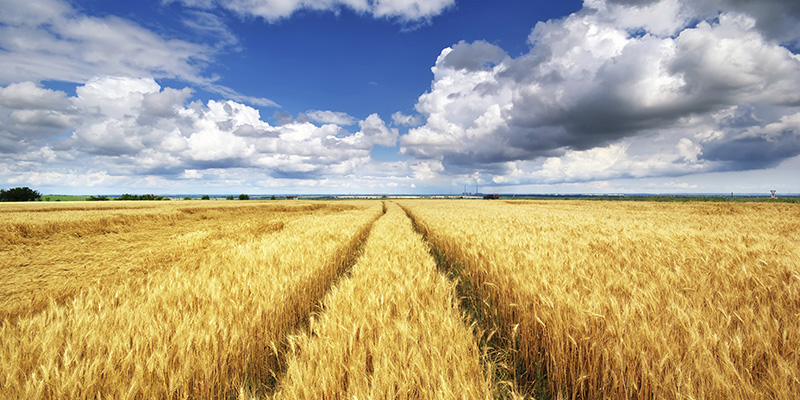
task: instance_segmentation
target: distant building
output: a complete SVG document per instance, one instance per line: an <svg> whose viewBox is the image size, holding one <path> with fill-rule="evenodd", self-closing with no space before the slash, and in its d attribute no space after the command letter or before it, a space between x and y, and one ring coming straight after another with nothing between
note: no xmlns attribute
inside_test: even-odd
<svg viewBox="0 0 800 400"><path fill-rule="evenodd" d="M288 200L297 200L298 198L298 196L285 196L285 199Z"/></svg>

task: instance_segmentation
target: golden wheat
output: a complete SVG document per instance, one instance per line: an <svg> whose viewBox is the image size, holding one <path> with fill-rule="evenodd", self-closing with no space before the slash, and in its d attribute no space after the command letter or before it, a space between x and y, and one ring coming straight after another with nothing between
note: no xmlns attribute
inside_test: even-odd
<svg viewBox="0 0 800 400"><path fill-rule="evenodd" d="M514 374L520 389L549 392L553 398L761 398L792 399L800 390L800 210L792 204L420 201L401 203L458 280L452 283L436 271L433 259L408 218L391 203L383 211L380 202L197 202L0 205L0 398L263 398L279 383L278 398L480 398L517 394L490 380L499 368ZM508 347L494 354L508 354L512 365L491 365L493 350L476 344L483 330L499 329ZM481 307L470 311L484 327L467 326L457 303ZM329 290L340 275L357 259L359 244L370 236L350 275ZM467 299L457 299L455 283ZM321 300L322 309L307 323Z"/></svg>
<svg viewBox="0 0 800 400"><path fill-rule="evenodd" d="M87 285L62 305L53 301L43 310L0 321L0 398L213 398L233 395L243 388L255 393L268 387L280 369L278 355L287 335L304 322L317 302L355 255L356 248L381 210L380 204L353 203L349 205L313 205L304 212L284 215L278 219L282 229L269 228L262 234L254 234L262 229L261 220L240 214L226 226L193 227L179 232L165 243L149 244L154 248L160 245L171 246L178 254L166 259L171 263L149 272L140 278L111 285ZM193 215L209 211L203 209L179 213ZM232 210L222 207L213 212L224 214ZM248 209L259 215L260 205ZM98 246L93 252L101 253L105 250Z"/></svg>
<svg viewBox="0 0 800 400"><path fill-rule="evenodd" d="M490 304L505 335L515 337L519 363L524 367L530 386L543 385L557 398L659 398L794 399L800 391L800 267L800 207L787 204L759 204L556 202L499 203L460 201L406 201L402 203L431 242L457 263L463 278L478 288L476 296Z"/></svg>
<svg viewBox="0 0 800 400"><path fill-rule="evenodd" d="M297 213L311 210L320 206L300 203L286 205L262 204L256 207L249 204L212 202L177 202L164 203L120 202L92 203L2 203L0 209L3 217L0 229L0 320L40 311L48 306L50 302L64 303L88 286L111 285L142 278L152 271L176 264L192 265L192 261L177 259L198 256L209 250L212 242L238 235L256 237L280 229L286 212Z"/></svg>
<svg viewBox="0 0 800 400"><path fill-rule="evenodd" d="M341 281L325 298L323 312L311 321L310 332L291 338L292 354L281 390L276 399L339 399L350 398L373 399L482 399L491 397L490 383L483 372L479 352L472 330L466 326L457 305L453 284L436 271L436 266L419 234L414 232L410 220L397 206L390 204L386 215L377 221L365 245L364 252L353 269L350 277Z"/></svg>

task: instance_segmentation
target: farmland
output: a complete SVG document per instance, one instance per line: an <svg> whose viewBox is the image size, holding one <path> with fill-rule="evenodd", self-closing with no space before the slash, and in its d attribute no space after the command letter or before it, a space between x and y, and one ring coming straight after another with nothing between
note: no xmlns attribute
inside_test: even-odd
<svg viewBox="0 0 800 400"><path fill-rule="evenodd" d="M454 272L469 285L470 293L490 305L484 319L514 339L511 346L524 383L543 393L555 393L568 398L793 398L800 390L800 229L800 209L791 205L690 203L686 204L554 202L511 202L491 206L478 202L461 204L409 202L404 204L430 242L450 260Z"/></svg>
<svg viewBox="0 0 800 400"><path fill-rule="evenodd" d="M12 289L37 300L53 289L59 298L34 310L25 310L15 298L10 299L11 317L0 329L2 338L0 383L7 398L167 398L220 398L245 388L256 392L273 380L286 334L299 327L342 271L350 265L361 240L382 211L381 204L294 204L286 206L197 207L181 203L153 208L134 207L112 210L64 208L53 212L32 212L31 223L20 222L21 217L12 214L8 222L18 233L7 239L3 251L23 253L2 267L4 281L18 270L46 283L26 284L24 279L3 283L3 295ZM62 241L58 254L41 255L46 266L19 265L20 261L32 256L40 246L49 246ZM84 264L81 254L67 254L73 245L77 252L98 254ZM82 269L99 270L83 276Z"/></svg>
<svg viewBox="0 0 800 400"><path fill-rule="evenodd" d="M414 200L356 201L92 203L1 204L0 214L0 398L464 398L524 397L578 398L793 398L800 386L800 207L784 203L661 203L639 202Z"/></svg>

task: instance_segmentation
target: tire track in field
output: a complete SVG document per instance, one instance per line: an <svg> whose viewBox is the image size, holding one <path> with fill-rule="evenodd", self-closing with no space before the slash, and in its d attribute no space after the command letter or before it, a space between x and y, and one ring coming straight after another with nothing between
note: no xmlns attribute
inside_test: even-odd
<svg viewBox="0 0 800 400"><path fill-rule="evenodd" d="M272 379L266 382L259 382L263 386L259 388L242 388L239 393L239 400L251 398L258 399L262 391L268 396L274 391L285 374L287 367L287 357L291 349L290 335L299 335L309 331L312 314L324 311L322 302L326 295L338 284L349 275L363 253L364 246L375 225L387 212L386 205L383 201L382 211L359 232L344 248L345 258L332 263L338 266L333 279L329 280L329 285L320 295L312 297L310 302L316 304L316 310L304 315L297 316L297 320L284 339L274 351L272 360L266 361L278 367L273 373Z"/></svg>
<svg viewBox="0 0 800 400"><path fill-rule="evenodd" d="M320 219L315 213L290 222L289 227L266 240L258 239L241 241L232 236L227 247L215 246L219 251L203 252L194 268L171 268L155 273L140 284L94 288L64 305L57 305L17 323L0 322L4 346L0 346L0 357L6 361L0 368L0 398L90 398L103 397L126 398L235 398L241 389L270 390L287 353L279 350L287 344L287 336L306 326L319 301L359 258L361 246L375 223L383 214L375 202L346 214L335 213ZM241 230L247 226L234 225L230 229Z"/></svg>
<svg viewBox="0 0 800 400"><path fill-rule="evenodd" d="M100 206L94 204L68 207L10 210L16 214L53 215L70 212L72 216L23 223L18 215L13 218L15 222L0 222L0 322L7 320L12 323L21 317L35 315L50 307L52 302L62 306L92 286L123 286L146 280L149 275L179 265L190 266L200 262L204 254L222 251L230 245L227 241L239 237L254 240L283 230L288 216L309 214L322 215L351 209L344 204L258 205L191 206L171 205ZM79 218L73 214L86 214Z"/></svg>
<svg viewBox="0 0 800 400"><path fill-rule="evenodd" d="M519 350L519 343L515 335L515 328L502 325L493 301L490 297L484 297L478 285L465 277L461 265L433 243L428 240L428 233L420 228L414 215L404 206L398 205L412 222L415 231L423 237L431 256L435 259L438 271L454 283L459 297L459 306L469 321L478 327L475 339L483 355L484 369L490 377L495 392L493 398L508 399L524 398L520 393L537 393L536 398L552 398L546 391L541 379L533 380L528 378L522 359L516 356Z"/></svg>
<svg viewBox="0 0 800 400"><path fill-rule="evenodd" d="M397 205L390 203L386 215L377 221L351 274L335 285L325 297L322 312L312 318L309 331L290 338L292 352L287 371L274 398L279 399L360 398L447 398L480 399L490 398L492 391L484 373L479 349L475 343L471 326L467 326L458 307L454 284L436 270L436 265L420 235L414 231L410 220Z"/></svg>

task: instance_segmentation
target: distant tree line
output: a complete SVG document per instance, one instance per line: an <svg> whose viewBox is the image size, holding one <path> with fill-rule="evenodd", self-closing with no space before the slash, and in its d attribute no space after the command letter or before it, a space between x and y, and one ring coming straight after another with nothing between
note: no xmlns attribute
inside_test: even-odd
<svg viewBox="0 0 800 400"><path fill-rule="evenodd" d="M15 202L36 201L41 199L41 193L28 187L17 187L6 190L4 189L0 189L0 201L5 202Z"/></svg>
<svg viewBox="0 0 800 400"><path fill-rule="evenodd" d="M42 199L42 193L26 187L17 187L6 190L4 189L0 190L0 201L7 202L38 201ZM146 194L138 195L126 193L114 199L104 195L94 195L83 198L88 201L105 201L112 200L135 201L166 200L170 198L166 196L157 196L153 194ZM249 200L252 198L247 194L240 194L237 200ZM204 195L199 199L204 200L209 200L212 198L208 195ZM237 198L232 195L228 195L225 200L234 200ZM276 196L272 195L269 199L276 200ZM184 200L191 200L191 197L184 197Z"/></svg>
<svg viewBox="0 0 800 400"><path fill-rule="evenodd" d="M126 193L120 196L117 200L139 201L156 200L164 200L169 198L162 196L156 196L152 194L135 195Z"/></svg>

